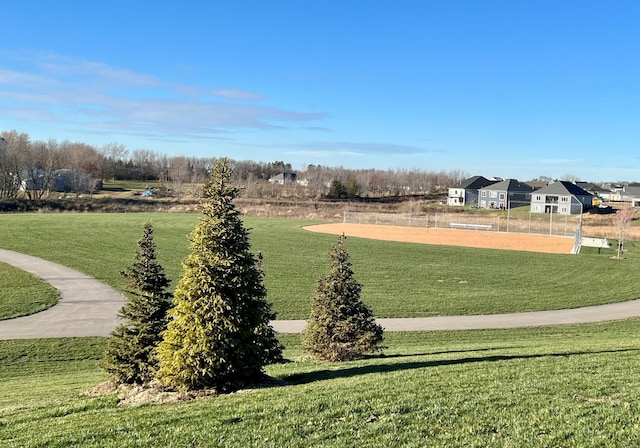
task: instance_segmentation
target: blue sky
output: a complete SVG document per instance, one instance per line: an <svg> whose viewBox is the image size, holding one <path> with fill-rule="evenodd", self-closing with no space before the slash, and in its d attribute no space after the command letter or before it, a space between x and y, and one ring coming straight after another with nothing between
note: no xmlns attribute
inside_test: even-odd
<svg viewBox="0 0 640 448"><path fill-rule="evenodd" d="M640 2L540 1L321 0L309 1L206 1L172 2L124 1L94 2L25 0L4 3L0 28L0 130L14 129L29 133L33 139L76 140L99 146L115 141L131 149L148 149L170 155L217 156L264 161L284 160L298 169L314 164L352 168L447 170L525 180L542 175L558 178L569 174L590 181L640 180Z"/></svg>

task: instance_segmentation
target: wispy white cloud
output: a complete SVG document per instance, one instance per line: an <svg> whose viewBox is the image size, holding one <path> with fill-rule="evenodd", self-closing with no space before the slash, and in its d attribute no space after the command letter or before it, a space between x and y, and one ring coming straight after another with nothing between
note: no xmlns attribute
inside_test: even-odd
<svg viewBox="0 0 640 448"><path fill-rule="evenodd" d="M549 159L541 159L540 158L539 163L547 165L559 165L574 164L580 160L573 159L569 159L551 158Z"/></svg>
<svg viewBox="0 0 640 448"><path fill-rule="evenodd" d="M38 66L45 72L59 79L66 80L84 80L92 84L104 87L137 88L167 87L169 84L149 75L136 73L128 70L115 68L101 62L82 60L56 55L48 55L36 61Z"/></svg>
<svg viewBox="0 0 640 448"><path fill-rule="evenodd" d="M291 155L300 155L316 157L322 158L326 158L338 156L362 156L363 154L359 152L355 152L343 150L344 151L314 150L301 150L297 151L289 151L288 154Z"/></svg>
<svg viewBox="0 0 640 448"><path fill-rule="evenodd" d="M217 89L213 92L216 96L233 100L246 100L255 101L264 100L266 97L263 95L258 93L246 91L235 89Z"/></svg>
<svg viewBox="0 0 640 448"><path fill-rule="evenodd" d="M342 155L358 156L365 155L412 155L439 152L421 147L384 143L362 142L317 142L315 143L306 143L294 146L297 148L288 152L292 154L323 155L323 156Z"/></svg>
<svg viewBox="0 0 640 448"><path fill-rule="evenodd" d="M203 86L171 83L153 76L113 67L101 62L82 60L56 55L34 55L28 68L24 69L25 59L18 64L21 68L0 69L0 117L39 120L70 126L89 132L121 134L150 135L161 138L185 138L189 135L205 136L242 128L263 129L286 127L299 123L323 119L327 114L293 111L263 104L246 103L265 100L265 96L259 93L230 88L211 88Z"/></svg>
<svg viewBox="0 0 640 448"><path fill-rule="evenodd" d="M4 86L25 89L37 89L50 88L58 84L55 80L44 76L11 70L0 69L0 86Z"/></svg>

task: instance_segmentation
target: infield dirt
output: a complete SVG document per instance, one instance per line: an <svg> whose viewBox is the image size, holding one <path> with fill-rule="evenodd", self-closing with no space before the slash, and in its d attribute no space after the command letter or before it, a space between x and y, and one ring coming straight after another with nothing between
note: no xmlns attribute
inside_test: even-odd
<svg viewBox="0 0 640 448"><path fill-rule="evenodd" d="M415 243L509 250L565 254L570 254L574 243L573 237L569 237L499 232L478 230L452 229L443 229L408 227L362 224L340 223L308 226L304 229L314 232L324 233L382 240Z"/></svg>

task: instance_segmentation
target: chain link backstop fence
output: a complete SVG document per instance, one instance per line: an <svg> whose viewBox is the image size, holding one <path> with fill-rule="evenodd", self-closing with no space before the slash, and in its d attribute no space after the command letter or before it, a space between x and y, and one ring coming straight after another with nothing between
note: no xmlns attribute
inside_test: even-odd
<svg viewBox="0 0 640 448"><path fill-rule="evenodd" d="M352 223L430 228L454 228L482 231L539 234L546 235L574 237L581 234L581 216L575 215L543 214L513 214L499 215L493 214L459 213L409 214L372 213L368 212L344 212L344 223Z"/></svg>

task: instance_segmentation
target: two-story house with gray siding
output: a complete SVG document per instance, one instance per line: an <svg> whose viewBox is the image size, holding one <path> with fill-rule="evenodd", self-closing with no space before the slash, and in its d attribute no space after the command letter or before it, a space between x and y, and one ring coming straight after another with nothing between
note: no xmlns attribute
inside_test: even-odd
<svg viewBox="0 0 640 448"><path fill-rule="evenodd" d="M576 214L580 214L584 210L592 207L592 200L593 196L588 192L576 185L568 181L558 181L533 192L531 196L531 213L549 213L565 215Z"/></svg>
<svg viewBox="0 0 640 448"><path fill-rule="evenodd" d="M486 179L484 176L473 176L473 177L466 179L456 186L448 188L448 192L447 205L452 206L465 206L478 205L478 201L479 189L496 183L498 181Z"/></svg>
<svg viewBox="0 0 640 448"><path fill-rule="evenodd" d="M478 204L479 208L488 209L508 209L521 206L530 205L531 199L531 194L535 189L527 184L514 179L507 179L479 189L479 199Z"/></svg>

